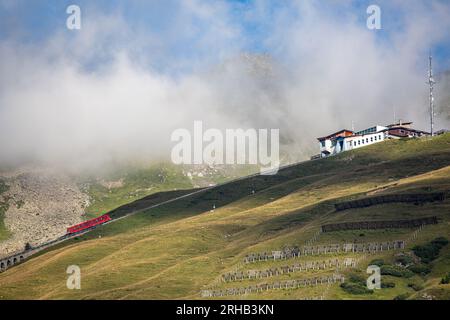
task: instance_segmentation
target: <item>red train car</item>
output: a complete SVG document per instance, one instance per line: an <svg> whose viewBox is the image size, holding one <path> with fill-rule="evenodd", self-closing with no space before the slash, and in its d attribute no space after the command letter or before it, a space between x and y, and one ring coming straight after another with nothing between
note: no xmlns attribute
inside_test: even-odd
<svg viewBox="0 0 450 320"><path fill-rule="evenodd" d="M84 230L95 226L100 225L111 220L111 217L107 214L105 214L101 216L81 223L71 227L67 228L67 234L70 234L77 233Z"/></svg>

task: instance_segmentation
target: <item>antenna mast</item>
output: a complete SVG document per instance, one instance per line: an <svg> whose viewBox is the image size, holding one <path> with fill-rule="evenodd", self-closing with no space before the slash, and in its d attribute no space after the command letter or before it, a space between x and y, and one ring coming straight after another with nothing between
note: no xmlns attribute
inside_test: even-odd
<svg viewBox="0 0 450 320"><path fill-rule="evenodd" d="M433 77L432 61L432 57L430 53L429 60L429 78L428 82L430 90L429 102L430 104L430 122L431 126L430 130L431 136L434 136L434 98L433 93L435 81Z"/></svg>
<svg viewBox="0 0 450 320"><path fill-rule="evenodd" d="M393 123L395 124L397 122L396 115L396 109L394 104L393 109Z"/></svg>

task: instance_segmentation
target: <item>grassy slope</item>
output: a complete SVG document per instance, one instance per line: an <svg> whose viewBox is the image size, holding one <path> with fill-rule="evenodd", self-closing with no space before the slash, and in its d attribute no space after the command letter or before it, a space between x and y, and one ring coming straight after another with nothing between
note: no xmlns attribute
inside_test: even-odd
<svg viewBox="0 0 450 320"><path fill-rule="evenodd" d="M219 171L204 177L193 176L190 180L183 172L183 170L195 170L194 165L190 168L185 168L168 163L158 163L153 165L133 164L106 169L100 176L107 181L122 181L121 185L117 187L107 188L97 178L92 176L77 178L80 187L89 195L91 202L89 206L86 210L86 220L105 213L109 211L147 196L164 192L185 189L191 189L198 186L207 186L211 183L222 183L230 180L236 177L249 174L256 169L251 166L244 166L230 169L225 172Z"/></svg>
<svg viewBox="0 0 450 320"><path fill-rule="evenodd" d="M2 201L0 197L0 241L6 240L10 235L10 233L7 229L4 223L4 215L8 208L8 205L6 201ZM9 189L8 185L2 180L0 180L0 195L5 192Z"/></svg>
<svg viewBox="0 0 450 320"><path fill-rule="evenodd" d="M112 173L105 173L103 178L108 181L123 181L119 187L108 188L101 184L96 178L90 177L79 178L81 186L90 197L91 201L89 206L86 210L86 218L91 218L105 213L122 205L129 203L146 196L163 191L192 188L192 184L190 180L182 174L181 169L168 165L154 165L156 166L140 167L133 166L120 168ZM82 187L88 184L88 187Z"/></svg>
<svg viewBox="0 0 450 320"><path fill-rule="evenodd" d="M437 215L444 221L436 226L426 227L417 241L421 243L439 236L449 236L449 201L418 206L407 204L391 204L337 213L333 212L333 203L375 192L385 193L410 191L423 192L450 189L450 134L430 140L389 141L320 161L309 162L280 171L276 176L258 177L231 183L107 225L77 240L72 240L0 275L1 298L93 298L97 299L116 298L135 299L154 298L199 298L199 290L215 283L222 273L239 267L245 253L275 249L287 244L302 244L316 233L321 224L336 221L401 218ZM327 289L325 298L352 298L391 299L401 293L408 293L412 298L417 294L406 285L413 280L422 283L426 289L444 298L450 287L437 284L441 276L449 270L450 251L445 247L440 258L433 263L432 273L425 278L416 276L412 279L393 278L397 288L381 290L367 296L351 296L335 285ZM365 241L408 238L413 230L402 229L358 232L352 231L325 234L319 238L318 243L333 243L345 241ZM324 287L306 289L269 291L248 298L304 298L322 295ZM72 264L80 265L82 272L82 290L67 290L65 269ZM294 278L308 277L314 274L290 274ZM352 272L363 273L364 264ZM392 259L392 253L384 253L386 260ZM213 212L209 211L214 204L218 208ZM366 264L375 257L371 257L361 263ZM243 286L245 282L231 286ZM274 263L265 263L268 267Z"/></svg>

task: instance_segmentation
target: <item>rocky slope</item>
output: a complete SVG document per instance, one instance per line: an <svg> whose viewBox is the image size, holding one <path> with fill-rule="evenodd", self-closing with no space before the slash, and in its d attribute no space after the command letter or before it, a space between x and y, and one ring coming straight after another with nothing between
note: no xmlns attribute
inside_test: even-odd
<svg viewBox="0 0 450 320"><path fill-rule="evenodd" d="M387 203L340 211L335 211L335 204L358 199L366 199L369 194L386 195L436 193L449 191L450 182L450 134L434 138L387 141L325 159L307 162L280 170L277 175L252 177L216 187L201 192L108 224L76 239L71 240L0 274L1 299L199 299L206 290L232 292L226 299L374 299L450 299L450 284L441 283L449 274L450 245L444 243L442 237L449 238L450 199L426 203ZM320 232L322 225L351 222L410 220L433 216L438 217L438 224L427 225L422 228L373 229ZM331 246L357 243L363 245L398 240L406 241L406 248L373 252L341 252L322 250ZM307 256L275 261L271 259L247 264L245 258L257 253L279 252L295 246L309 247ZM303 280L320 279L334 275L344 275L345 282L277 289L288 280ZM67 265L78 265L82 271L82 290L66 290ZM367 290L367 265L379 265L382 271L382 290ZM272 274L263 279L257 278L224 282L229 274L263 272L274 269L291 271ZM250 291L245 295L236 295L236 289L255 288L265 283L273 286L262 291ZM330 259L338 259L345 268L322 265ZM310 246L321 246L322 251L313 253ZM300 270L294 264L311 265Z"/></svg>
<svg viewBox="0 0 450 320"><path fill-rule="evenodd" d="M150 167L138 166L119 168L111 172L85 177L80 175L66 174L59 170L40 167L28 167L12 170L0 170L0 180L3 186L0 193L0 206L4 214L0 214L0 228L0 257L9 255L14 252L23 250L27 242L34 246L63 235L67 227L106 212L135 200L157 192L209 186L252 173L257 169L250 166L238 166L234 167L222 166L185 166L178 168L172 165L161 163Z"/></svg>
<svg viewBox="0 0 450 320"><path fill-rule="evenodd" d="M0 256L8 255L13 252L22 250L27 242L34 245L53 239L64 234L67 226L81 222L84 209L89 203L88 196L81 192L71 178L64 174L48 169L27 168L12 172L0 172L0 177L9 186L8 190L0 195L2 202L8 203L8 209L4 216L4 225L11 235L8 240L0 243Z"/></svg>

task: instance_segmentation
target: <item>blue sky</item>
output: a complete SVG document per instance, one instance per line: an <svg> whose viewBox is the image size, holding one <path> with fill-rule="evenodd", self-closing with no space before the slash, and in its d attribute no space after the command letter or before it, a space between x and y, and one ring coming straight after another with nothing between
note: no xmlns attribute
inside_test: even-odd
<svg viewBox="0 0 450 320"><path fill-rule="evenodd" d="M167 156L170 149L170 136L174 128L191 128L194 121L201 120L210 128L279 128L287 149L305 155L315 152L316 137L354 125L356 129L392 122L394 108L396 117L413 122L417 128L426 130L428 126L427 58L430 48L435 58L435 72L450 70L450 2L446 0L382 0L372 1L337 0L233 1L195 0L114 0L0 0L0 157L0 161L15 161L22 158L52 160L100 163L110 156L142 156L143 150L152 155ZM66 7L74 3L81 7L81 30L71 31L66 28ZM380 5L382 29L374 31L366 28L367 6L374 3ZM442 128L450 126L450 117L442 112L437 116L436 127ZM438 83L436 87L437 104L445 103L445 88Z"/></svg>
<svg viewBox="0 0 450 320"><path fill-rule="evenodd" d="M63 30L68 39L74 36L72 32L64 29L67 16L65 10L69 4L78 4L82 10L82 22L86 29L82 32L89 32L89 22L96 20L99 14L115 18L121 17L131 31L131 37L134 32L150 37L160 37L161 44L147 46L143 42L141 46L151 53L159 50L161 56L170 59L156 59L153 67L165 69L171 58L183 57L185 59L206 59L209 52L201 49L200 39L208 32L212 17L206 19L200 15L186 13L186 4L192 1L163 1L97 0L93 1L79 0L37 0L33 1L17 0L2 0L0 8L0 37L24 43L44 43ZM238 35L225 39L221 38L222 45L241 51L274 53L276 49L269 43L275 28L275 22L279 19L289 24L303 19L301 10L297 9L299 1L270 1L231 0L227 1L199 1L193 4L213 4L222 15L217 19L224 19L227 26L232 26ZM372 0L356 1L316 1L315 5L319 7L325 19L332 19L336 22L336 28L340 28L340 21L352 19L364 30L367 16L366 11L367 6L376 2ZM405 5L398 5L399 1L384 1L377 1L382 9L382 30L375 32L379 42L389 43L392 34L397 34L404 26L404 22L410 13ZM445 68L450 68L450 40L448 36L442 42L433 44L431 49L439 64ZM185 18L192 28L197 28L193 33L183 31L183 25L178 25ZM111 44L117 41L117 47L130 45L117 39L113 36L108 37ZM425 5L428 1L414 1L409 1L412 7L416 4ZM437 1L445 4L447 0ZM220 58L215 51L214 56ZM171 36L176 32L176 37Z"/></svg>

